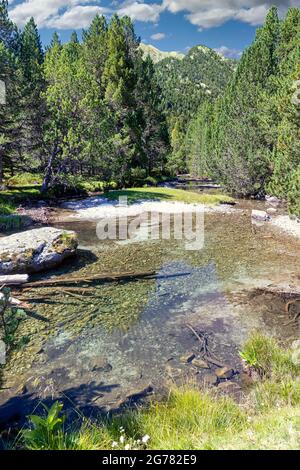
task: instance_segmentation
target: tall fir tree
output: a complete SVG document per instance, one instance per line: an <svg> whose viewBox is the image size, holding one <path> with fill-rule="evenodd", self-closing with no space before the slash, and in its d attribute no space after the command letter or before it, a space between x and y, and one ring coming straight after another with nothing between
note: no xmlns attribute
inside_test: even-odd
<svg viewBox="0 0 300 470"><path fill-rule="evenodd" d="M20 118L21 78L20 69L18 61L19 45L19 38L18 29L9 18L8 13L8 2L5 0L0 0L0 80L3 82L5 91L5 103L0 104L0 184L2 184L5 165L13 169L13 159L19 150Z"/></svg>
<svg viewBox="0 0 300 470"><path fill-rule="evenodd" d="M45 84L43 73L43 67L44 55L37 27L32 17L25 26L20 38L20 60L23 76L22 93L23 97L22 104L22 154L25 160L32 166L38 168L41 162L41 156L44 151L43 140L43 123L46 118L46 109L44 96Z"/></svg>

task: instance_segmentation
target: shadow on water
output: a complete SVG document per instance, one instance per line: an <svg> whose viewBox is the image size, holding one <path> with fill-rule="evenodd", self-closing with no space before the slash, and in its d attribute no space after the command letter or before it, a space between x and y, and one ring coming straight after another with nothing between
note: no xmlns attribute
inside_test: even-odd
<svg viewBox="0 0 300 470"><path fill-rule="evenodd" d="M79 271L92 265L98 261L98 257L91 251L84 249L79 248L77 252L77 256L66 259L61 266L57 267L54 269L47 271L47 273L41 273L35 274L31 276L32 281L36 280L40 280L44 279L45 280L54 276L58 277L63 275L74 274Z"/></svg>
<svg viewBox="0 0 300 470"><path fill-rule="evenodd" d="M68 388L62 391L59 401L62 403L69 419L78 418L78 414L82 413L85 416L98 416L105 413L95 402L99 397L103 397L114 389L120 386L117 384L107 385L103 383L92 382L87 384L85 383L75 387ZM22 395L16 396L9 399L0 407L0 429L15 425L19 428L25 424L29 415L34 414L44 414L45 411L44 406L50 407L53 403L53 396L49 395L39 399L35 394L26 392Z"/></svg>

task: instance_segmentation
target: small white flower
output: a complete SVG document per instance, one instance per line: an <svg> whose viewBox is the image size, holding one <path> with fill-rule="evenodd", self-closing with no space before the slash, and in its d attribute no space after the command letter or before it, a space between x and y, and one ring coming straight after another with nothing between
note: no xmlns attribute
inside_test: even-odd
<svg viewBox="0 0 300 470"><path fill-rule="evenodd" d="M127 451L130 450L130 446L128 443L125 447L126 452Z"/></svg>
<svg viewBox="0 0 300 470"><path fill-rule="evenodd" d="M120 438L120 442L122 445L125 441L125 440L124 436L121 436Z"/></svg>
<svg viewBox="0 0 300 470"><path fill-rule="evenodd" d="M112 443L112 448L114 448L118 446L118 443L114 441Z"/></svg>
<svg viewBox="0 0 300 470"><path fill-rule="evenodd" d="M150 436L149 435L145 435L142 439L142 442L145 444L147 444L150 439Z"/></svg>

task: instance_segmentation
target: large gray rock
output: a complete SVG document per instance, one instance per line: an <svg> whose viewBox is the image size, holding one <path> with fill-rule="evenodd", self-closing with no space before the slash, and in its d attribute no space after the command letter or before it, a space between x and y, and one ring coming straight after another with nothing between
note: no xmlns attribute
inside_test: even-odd
<svg viewBox="0 0 300 470"><path fill-rule="evenodd" d="M37 272L55 267L60 264L67 258L75 254L77 249L78 243L77 237L75 232L62 230L53 228L41 228L23 232L6 237L0 239L0 274L29 273Z"/></svg>

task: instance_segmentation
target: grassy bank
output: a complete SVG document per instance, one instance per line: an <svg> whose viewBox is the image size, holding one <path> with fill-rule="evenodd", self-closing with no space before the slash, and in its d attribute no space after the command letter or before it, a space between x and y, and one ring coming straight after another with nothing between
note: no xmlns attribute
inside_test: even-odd
<svg viewBox="0 0 300 470"><path fill-rule="evenodd" d="M257 376L250 393L247 393L239 404L231 398L222 396L215 391L199 391L191 386L172 390L167 400L163 403L152 403L149 407L126 412L116 417L99 422L92 422L83 418L80 425L66 426L60 405L56 403L50 412L43 417L31 417L29 428L21 432L15 442L10 444L13 448L39 449L110 450L138 449L145 448L157 450L234 449L300 449L300 370L299 351L281 349L273 339L255 333L245 345L242 354L249 372Z"/></svg>
<svg viewBox="0 0 300 470"><path fill-rule="evenodd" d="M112 191L105 193L105 197L110 200L117 200L121 197L127 197L128 203L131 204L138 202L142 200L147 200L151 201L156 200L174 202L181 202L193 204L211 204L213 205L223 203L228 203L226 204L234 203L234 199L228 196L220 194L201 194L188 191L166 188L153 188L149 187L147 188L135 188L116 191Z"/></svg>
<svg viewBox="0 0 300 470"><path fill-rule="evenodd" d="M26 217L18 215L16 212L18 207L22 204L25 204L37 200L41 197L39 188L28 186L29 187L15 188L0 191L0 231L4 232L7 231L17 230L21 228L28 223L28 219Z"/></svg>
<svg viewBox="0 0 300 470"><path fill-rule="evenodd" d="M189 191L165 188L149 187L135 188L123 190L112 190L116 186L114 182L106 183L92 179L78 181L74 187L70 187L67 192L60 188L54 188L47 194L40 195L40 180L35 175L25 174L25 175L12 178L6 182L9 185L7 190L0 191L0 232L17 230L28 224L28 219L16 213L18 207L40 199L55 199L60 196L71 197L75 194L85 196L94 192L103 192L106 198L113 201L117 200L121 197L127 197L129 205L144 200L152 201L155 200L162 201L192 203L215 205L221 203L225 203L229 204L235 202L232 198L228 196L220 194L215 195L194 193Z"/></svg>

